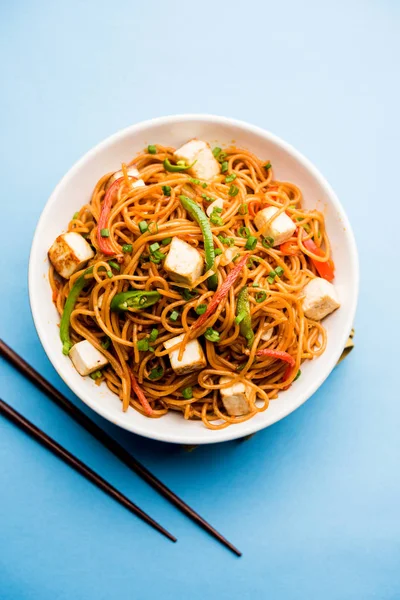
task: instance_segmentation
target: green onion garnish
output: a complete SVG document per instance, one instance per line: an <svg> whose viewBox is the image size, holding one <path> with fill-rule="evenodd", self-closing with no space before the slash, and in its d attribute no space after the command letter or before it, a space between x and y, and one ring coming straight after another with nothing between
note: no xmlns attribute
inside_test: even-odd
<svg viewBox="0 0 400 600"><path fill-rule="evenodd" d="M220 242L225 245L230 246L234 245L234 238L229 237L225 237L221 234L217 236L217 237Z"/></svg>
<svg viewBox="0 0 400 600"><path fill-rule="evenodd" d="M240 237L244 238L248 238L250 235L250 231L248 227L240 227L240 229L238 231Z"/></svg>
<svg viewBox="0 0 400 600"><path fill-rule="evenodd" d="M255 299L257 303L261 303L262 302L266 299L267 295L265 291L260 291L255 295Z"/></svg>
<svg viewBox="0 0 400 600"><path fill-rule="evenodd" d="M221 214L223 209L219 207L213 207L213 211L212 212L214 213Z"/></svg>
<svg viewBox="0 0 400 600"><path fill-rule="evenodd" d="M241 204L239 208L239 214L243 215L248 214L248 205L246 204Z"/></svg>
<svg viewBox="0 0 400 600"><path fill-rule="evenodd" d="M235 197L239 192L239 188L235 185L233 183L230 187L228 192L231 197Z"/></svg>
<svg viewBox="0 0 400 600"><path fill-rule="evenodd" d="M192 389L193 388L189 386L187 387L182 389L181 392L184 399L191 399L193 396Z"/></svg>
<svg viewBox="0 0 400 600"><path fill-rule="evenodd" d="M219 248L214 248L214 252L215 256L218 256L222 254L222 250Z"/></svg>
<svg viewBox="0 0 400 600"><path fill-rule="evenodd" d="M109 229L108 228L104 228L103 230L102 228L100 232L101 236L102 237L109 237L110 235Z"/></svg>
<svg viewBox="0 0 400 600"><path fill-rule="evenodd" d="M210 222L215 225L219 226L223 226L224 223L223 222L222 218L217 214L213 212L210 217Z"/></svg>
<svg viewBox="0 0 400 600"><path fill-rule="evenodd" d="M120 265L117 263L113 261L109 261L108 265L114 269L119 272L120 270Z"/></svg>
<svg viewBox="0 0 400 600"><path fill-rule="evenodd" d="M111 278L113 277L113 274L111 270L109 270L106 272L108 277Z"/></svg>
<svg viewBox="0 0 400 600"><path fill-rule="evenodd" d="M101 370L97 370L90 374L90 377L94 380L96 380L102 377L102 373Z"/></svg>
<svg viewBox="0 0 400 600"><path fill-rule="evenodd" d="M221 167L221 172L224 173L228 170L228 163L229 162L226 161L222 162Z"/></svg>
<svg viewBox="0 0 400 600"><path fill-rule="evenodd" d="M272 247L274 242L274 239L271 237L266 237L262 239L262 245L263 247L268 249Z"/></svg>
<svg viewBox="0 0 400 600"><path fill-rule="evenodd" d="M156 379L157 379L163 376L164 372L163 368L160 366L155 368L154 368L150 371L149 375L149 379L153 380Z"/></svg>
<svg viewBox="0 0 400 600"><path fill-rule="evenodd" d="M205 313L207 309L207 305L205 304L200 304L195 308L195 312L199 315L201 315Z"/></svg>
<svg viewBox="0 0 400 600"><path fill-rule="evenodd" d="M149 341L152 342L156 341L157 337L158 337L159 333L158 329L154 328L153 328L150 333L149 337Z"/></svg>
<svg viewBox="0 0 400 600"><path fill-rule="evenodd" d="M133 249L133 248L132 244L124 244L122 247L122 252L125 253L131 253Z"/></svg>
<svg viewBox="0 0 400 600"><path fill-rule="evenodd" d="M209 202L213 202L215 199L215 198L208 196L204 193L202 193L201 196L205 201Z"/></svg>
<svg viewBox="0 0 400 600"><path fill-rule="evenodd" d="M299 369L293 381L296 381L301 375L301 370Z"/></svg>
<svg viewBox="0 0 400 600"><path fill-rule="evenodd" d="M164 195L166 196L170 196L171 194L171 186L165 185L163 185L161 189L162 189Z"/></svg>
<svg viewBox="0 0 400 600"><path fill-rule="evenodd" d="M254 250L257 244L257 238L253 236L249 236L245 245L245 249L248 250Z"/></svg>
<svg viewBox="0 0 400 600"><path fill-rule="evenodd" d="M157 153L157 149L155 145L149 145L147 149L149 151L147 152L151 154L155 154Z"/></svg>
<svg viewBox="0 0 400 600"><path fill-rule="evenodd" d="M260 284L256 282L255 281L252 285L252 287L256 287L256 288L260 287Z"/></svg>
<svg viewBox="0 0 400 600"><path fill-rule="evenodd" d="M227 156L228 156L226 152L220 152L218 155L218 160L220 163L224 162Z"/></svg>
<svg viewBox="0 0 400 600"><path fill-rule="evenodd" d="M277 268L276 266L275 272L277 276L281 277L283 275L284 271L284 269L282 267L278 266Z"/></svg>
<svg viewBox="0 0 400 600"><path fill-rule="evenodd" d="M72 218L72 220L74 220L78 218L79 214L79 212L75 212Z"/></svg>
<svg viewBox="0 0 400 600"><path fill-rule="evenodd" d="M137 349L140 351L148 351L149 349L149 339L147 338L142 339L137 341Z"/></svg>
<svg viewBox="0 0 400 600"><path fill-rule="evenodd" d="M214 157L217 158L221 152L223 150L219 147L215 147L212 151Z"/></svg>
<svg viewBox="0 0 400 600"><path fill-rule="evenodd" d="M144 221L139 222L138 226L142 234L148 231L148 226L147 222L143 220Z"/></svg>
<svg viewBox="0 0 400 600"><path fill-rule="evenodd" d="M107 336L105 340L101 343L102 349L103 347L106 351L108 349L111 343L111 339Z"/></svg>
<svg viewBox="0 0 400 600"><path fill-rule="evenodd" d="M172 237L170 237L163 239L161 242L161 244L165 246L170 244L172 240Z"/></svg>
<svg viewBox="0 0 400 600"><path fill-rule="evenodd" d="M208 328L205 333L204 335L207 340L211 342L218 342L220 338L220 336L219 332L211 328Z"/></svg>
<svg viewBox="0 0 400 600"><path fill-rule="evenodd" d="M157 223L152 221L148 225L149 232L153 234L158 233L158 225Z"/></svg>
<svg viewBox="0 0 400 600"><path fill-rule="evenodd" d="M271 167L272 166L270 162L268 161L264 166L263 164L263 168L267 170L268 171Z"/></svg>
<svg viewBox="0 0 400 600"><path fill-rule="evenodd" d="M246 311L241 311L236 317L234 320L234 322L238 325L243 321L246 316Z"/></svg>
<svg viewBox="0 0 400 600"><path fill-rule="evenodd" d="M150 252L154 254L156 251L160 249L160 245L156 242L149 246Z"/></svg>
<svg viewBox="0 0 400 600"><path fill-rule="evenodd" d="M175 322L176 321L178 320L179 316L179 312L178 312L175 310L173 310L170 315L170 320Z"/></svg>
<svg viewBox="0 0 400 600"><path fill-rule="evenodd" d="M225 183L229 183L235 180L237 176L235 173L233 173L231 174L227 176L226 175Z"/></svg>

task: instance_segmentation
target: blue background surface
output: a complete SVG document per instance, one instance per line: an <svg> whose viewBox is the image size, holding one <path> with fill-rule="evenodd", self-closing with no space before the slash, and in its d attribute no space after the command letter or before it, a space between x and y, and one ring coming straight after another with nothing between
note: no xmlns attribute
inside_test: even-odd
<svg viewBox="0 0 400 600"><path fill-rule="evenodd" d="M56 374L40 346L31 318L27 292L28 256L34 229L44 204L59 179L82 154L114 131L144 119L173 113L206 112L241 118L268 129L292 143L318 166L335 188L354 226L361 260L361 291L356 323L356 350L334 373L314 397L289 417L248 441L199 448L190 454L175 446L145 440L118 429L85 410L242 549L244 557L237 559L164 501L4 362L0 360L1 396L116 485L179 537L176 546L161 537L1 418L0 424L0 597L9 600L90 598L181 599L396 599L400 597L400 527L398 337L399 133L400 4L395 0L315 2L311 1L184 2L175 0L146 2L79 0L65 2L4 0L0 3L1 237L0 335L73 401L78 403Z"/></svg>

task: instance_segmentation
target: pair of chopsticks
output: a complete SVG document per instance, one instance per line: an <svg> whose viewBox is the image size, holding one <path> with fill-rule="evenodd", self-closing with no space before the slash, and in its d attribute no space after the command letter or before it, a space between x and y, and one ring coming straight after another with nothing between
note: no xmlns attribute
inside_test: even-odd
<svg viewBox="0 0 400 600"><path fill-rule="evenodd" d="M182 512L235 554L241 556L240 551L154 475L141 463L113 438L97 425L44 378L20 356L9 347L5 342L0 339L0 355L4 358L70 416L146 482ZM94 471L6 403L0 399L0 413L65 462L129 510L175 543L176 538L146 513Z"/></svg>

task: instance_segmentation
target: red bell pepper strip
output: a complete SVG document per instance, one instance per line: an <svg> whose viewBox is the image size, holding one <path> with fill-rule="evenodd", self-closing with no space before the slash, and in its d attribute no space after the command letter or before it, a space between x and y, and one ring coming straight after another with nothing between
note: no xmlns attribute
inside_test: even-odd
<svg viewBox="0 0 400 600"><path fill-rule="evenodd" d="M288 256L292 256L296 255L299 251L299 248L297 242L293 241L287 241L280 245L279 249L283 254Z"/></svg>
<svg viewBox="0 0 400 600"><path fill-rule="evenodd" d="M279 359L289 364L286 369L283 376L282 381L286 381L289 378L296 363L295 359L288 353L284 351L265 348L260 350L256 352L256 356L265 356L273 358Z"/></svg>
<svg viewBox="0 0 400 600"><path fill-rule="evenodd" d="M331 282L334 278L334 264L332 260L329 260L325 262L321 262L311 257L310 258L319 274L323 278ZM308 239L303 241L304 246L311 252L316 255L321 257L325 256L324 252L315 243L312 239Z"/></svg>
<svg viewBox="0 0 400 600"><path fill-rule="evenodd" d="M215 310L218 305L226 296L230 288L234 283L245 265L248 258L248 254L245 254L233 269L229 273L219 289L217 290L208 306L206 311L192 324L190 329L194 331L202 326L206 322L209 317Z"/></svg>
<svg viewBox="0 0 400 600"><path fill-rule="evenodd" d="M120 177L114 181L107 191L103 203L97 227L97 240L101 252L107 256L112 256L116 254L115 250L113 249L109 238L102 237L101 231L108 228L108 221L111 210L113 195L118 189L121 184L125 182L125 177ZM127 176L131 179L137 181L137 178L132 176Z"/></svg>
<svg viewBox="0 0 400 600"><path fill-rule="evenodd" d="M131 382L132 388L136 395L145 412L148 416L152 416L153 415L153 411L144 393L138 384L134 375L132 371L130 371Z"/></svg>

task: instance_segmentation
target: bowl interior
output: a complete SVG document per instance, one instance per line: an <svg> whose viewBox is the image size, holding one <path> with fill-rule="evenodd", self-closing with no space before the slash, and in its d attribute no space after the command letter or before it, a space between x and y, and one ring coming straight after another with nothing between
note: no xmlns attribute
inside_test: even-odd
<svg viewBox="0 0 400 600"><path fill-rule="evenodd" d="M112 422L126 429L147 437L165 441L189 444L209 443L242 437L276 422L294 410L310 397L330 373L340 355L352 325L356 305L358 285L358 263L353 235L344 211L330 187L313 165L290 146L272 135L258 128L234 120L218 117L190 115L157 119L128 128L101 143L87 154L65 175L52 194L39 221L32 246L29 273L29 289L32 312L38 333L49 359L68 386L91 408ZM271 161L276 179L294 182L302 190L305 208L317 207L324 212L336 267L335 283L341 302L341 308L324 321L328 334L328 344L326 352L316 360L306 362L302 368L302 376L288 391L281 393L278 399L271 402L269 408L249 421L220 430L210 431L197 421L184 421L179 414L169 414L160 419L149 419L130 409L123 414L119 400L104 384L98 388L90 378L82 378L73 367L69 359L62 354L59 336L59 316L52 302L48 276L47 252L54 239L65 229L73 213L89 200L95 183L105 172L120 168L121 161L127 161L151 142L177 147L194 136L203 139L213 145L225 146L233 143Z"/></svg>

